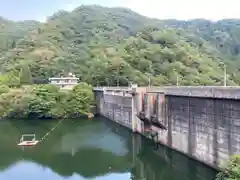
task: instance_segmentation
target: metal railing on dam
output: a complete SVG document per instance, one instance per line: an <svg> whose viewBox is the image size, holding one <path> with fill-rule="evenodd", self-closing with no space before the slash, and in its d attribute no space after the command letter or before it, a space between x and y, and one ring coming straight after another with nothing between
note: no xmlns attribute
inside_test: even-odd
<svg viewBox="0 0 240 180"><path fill-rule="evenodd" d="M219 167L232 155L240 153L240 100L240 87L236 87L204 86L200 87L196 86L148 87L137 87L136 85L132 87L102 87L94 88L98 112L102 115L139 133L145 134L145 129L144 125L136 115L143 110L148 118L154 115L157 117L157 120L166 126L167 130L158 129L157 141L171 148L181 152L191 157L214 167Z"/></svg>

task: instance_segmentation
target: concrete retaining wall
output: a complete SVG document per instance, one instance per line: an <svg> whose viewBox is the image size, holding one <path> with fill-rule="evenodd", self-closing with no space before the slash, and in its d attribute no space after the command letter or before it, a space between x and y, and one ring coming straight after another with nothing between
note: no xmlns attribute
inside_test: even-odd
<svg viewBox="0 0 240 180"><path fill-rule="evenodd" d="M121 92L117 91L96 91L97 97L98 107L100 114L108 118L133 130L143 134L146 132L142 122L136 117L137 113L144 109L145 113L149 118L154 112L157 116L159 121L166 126L168 130L158 130L158 140L163 144L214 167L220 167L231 155L240 153L240 101L230 99L212 98L203 97L205 98L193 97L177 96L156 92L151 93L145 88L132 88L131 92L135 92L134 96L126 91Z"/></svg>
<svg viewBox="0 0 240 180"><path fill-rule="evenodd" d="M119 95L114 95L106 93L106 94L102 92L101 91L102 95L100 100L99 113L102 115L110 119L127 127L132 129L132 97L125 96Z"/></svg>
<svg viewBox="0 0 240 180"><path fill-rule="evenodd" d="M213 99L193 98L188 97L188 98L172 96L167 96L168 121L170 121L171 127L171 134L172 144L170 144L173 148L192 156L199 160L216 167L221 166L231 155L240 153L240 102L232 100Z"/></svg>

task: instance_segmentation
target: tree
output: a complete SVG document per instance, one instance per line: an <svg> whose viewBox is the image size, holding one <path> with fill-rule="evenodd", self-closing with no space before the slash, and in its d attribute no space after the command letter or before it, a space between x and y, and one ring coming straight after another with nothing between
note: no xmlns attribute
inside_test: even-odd
<svg viewBox="0 0 240 180"><path fill-rule="evenodd" d="M10 92L9 91L9 87L5 85L0 85L0 95L4 93Z"/></svg>
<svg viewBox="0 0 240 180"><path fill-rule="evenodd" d="M101 7L84 6L72 12L67 13L63 11L55 14L45 24L37 23L21 23L9 22L0 18L0 22L6 26L0 30L0 72L7 72L11 69L19 69L19 64L27 63L31 65L31 70L34 82L40 84L47 83L49 77L56 76L60 76L66 72L71 72L81 77L81 80L94 85L126 85L128 80L141 85L147 85L149 72L151 75L151 84L166 85L176 84L176 75L172 74L174 68L179 76L180 85L215 85L222 84L223 68L220 67L220 61L227 65L227 76L228 85L240 84L240 41L239 20L225 20L215 23L204 20L193 20L188 22L173 20L160 21L147 18L121 8L114 9Z"/></svg>
<svg viewBox="0 0 240 180"><path fill-rule="evenodd" d="M86 83L81 82L70 91L60 91L59 88L53 85L44 85L24 86L24 88L19 88L14 90L8 91L7 87L0 86L0 118L8 117L9 118L21 118L30 119L34 118L41 119L57 118L55 119L68 118L78 118L91 112L91 108L93 103L93 96L92 87Z"/></svg>
<svg viewBox="0 0 240 180"><path fill-rule="evenodd" d="M87 115L90 111L91 113L91 106L93 102L93 96L92 87L86 83L81 82L73 88L71 92L69 92L69 97L68 101L65 106L68 114L69 114L69 116L73 118L78 117L82 115Z"/></svg>
<svg viewBox="0 0 240 180"><path fill-rule="evenodd" d="M33 81L30 69L28 65L23 65L20 72L19 78L20 80L20 84L24 85L28 85L33 84Z"/></svg>
<svg viewBox="0 0 240 180"><path fill-rule="evenodd" d="M10 87L10 88L14 87L18 87L20 83L19 80L17 73L15 71L11 71L9 72L8 72L0 76L0 84L2 84Z"/></svg>

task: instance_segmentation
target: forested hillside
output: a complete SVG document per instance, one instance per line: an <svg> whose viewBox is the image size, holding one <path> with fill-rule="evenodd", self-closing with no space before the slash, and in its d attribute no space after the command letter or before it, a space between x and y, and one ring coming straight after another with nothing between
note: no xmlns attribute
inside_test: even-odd
<svg viewBox="0 0 240 180"><path fill-rule="evenodd" d="M0 38L8 41L0 41L0 69L2 73L14 72L15 75L23 65L29 64L35 82L39 83L46 82L49 76L58 76L73 72L84 81L96 85L115 85L119 82L120 85L126 85L130 82L134 82L140 85L147 85L149 75L153 85L175 85L178 76L180 85L218 85L223 84L223 74L224 65L226 65L228 74L228 85L236 85L240 84L240 20L226 20L215 22L204 20L181 21L173 20L167 20L163 21L149 18L140 15L130 10L122 8L107 8L99 6L82 6L71 12L60 11L50 17L46 23L28 22L14 22L3 20L4 27L0 28Z"/></svg>
<svg viewBox="0 0 240 180"><path fill-rule="evenodd" d="M35 21L28 21L16 22L10 21L0 17L0 55L10 49L15 47L16 40L17 41L22 38L32 30L36 28L39 24L39 22Z"/></svg>

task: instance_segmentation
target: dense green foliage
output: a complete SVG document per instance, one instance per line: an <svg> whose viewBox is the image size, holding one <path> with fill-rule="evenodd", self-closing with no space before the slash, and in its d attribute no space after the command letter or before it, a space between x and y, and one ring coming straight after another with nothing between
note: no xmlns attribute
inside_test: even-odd
<svg viewBox="0 0 240 180"><path fill-rule="evenodd" d="M35 21L29 21L17 22L9 21L0 17L0 55L6 51L10 49L12 49L16 47L16 44L18 40L19 40L29 33L30 31L35 29L39 24L39 22Z"/></svg>
<svg viewBox="0 0 240 180"><path fill-rule="evenodd" d="M19 77L20 84L26 85L30 85L34 83L33 82L31 72L29 68L29 66L25 65L21 68L21 69Z"/></svg>
<svg viewBox="0 0 240 180"><path fill-rule="evenodd" d="M223 75L224 63L227 67L228 85L233 85L240 84L240 54L240 25L239 20L225 20L214 22L203 20L180 21L174 20L166 20L162 21L145 17L138 14L130 10L122 8L108 8L97 6L82 6L71 12L60 11L49 18L46 23L26 22L25 30L18 33L18 28L13 32L5 29L2 33L8 35L18 34L18 36L11 45L4 46L0 40L0 44L1 65L0 70L3 72L19 71L23 64L29 64L32 72L33 79L35 83L46 83L48 78L52 76L60 76L72 72L84 81L93 85L126 85L130 82L134 82L140 85L147 85L149 76L153 85L175 85L178 77L180 85L218 85L223 84ZM5 21L11 24L15 22Z"/></svg>
<svg viewBox="0 0 240 180"><path fill-rule="evenodd" d="M87 114L91 109L91 104L93 100L92 88L85 83L81 83L76 86L70 91L62 91L53 85L47 85L23 86L20 88L15 89L11 89L9 92L5 90L0 96L0 112L1 118L29 118L27 119L35 118L39 119L46 118L76 118ZM1 85L0 90L1 92L3 88Z"/></svg>
<svg viewBox="0 0 240 180"><path fill-rule="evenodd" d="M11 87L18 87L20 84L18 72L14 71L9 71L11 72L8 72L4 74L0 75L0 85L5 85Z"/></svg>
<svg viewBox="0 0 240 180"><path fill-rule="evenodd" d="M9 91L9 87L5 85L0 85L0 95L4 93L8 93Z"/></svg>
<svg viewBox="0 0 240 180"><path fill-rule="evenodd" d="M217 176L217 180L239 180L240 178L240 156L238 155L236 155L232 157L229 161L227 165L224 170L225 171L220 172Z"/></svg>

